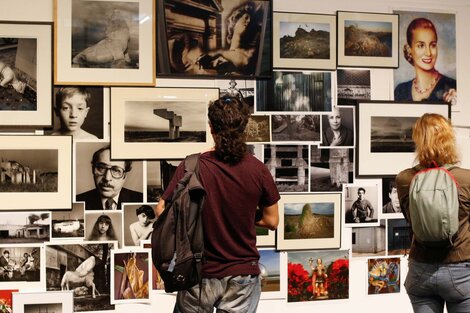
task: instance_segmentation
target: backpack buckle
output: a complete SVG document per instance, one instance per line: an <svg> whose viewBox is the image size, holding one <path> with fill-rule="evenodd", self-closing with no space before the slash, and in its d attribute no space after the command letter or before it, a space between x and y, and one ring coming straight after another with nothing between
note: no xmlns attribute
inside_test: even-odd
<svg viewBox="0 0 470 313"><path fill-rule="evenodd" d="M198 252L200 253L194 253L194 257L198 263L199 262L201 261L203 256L202 252Z"/></svg>

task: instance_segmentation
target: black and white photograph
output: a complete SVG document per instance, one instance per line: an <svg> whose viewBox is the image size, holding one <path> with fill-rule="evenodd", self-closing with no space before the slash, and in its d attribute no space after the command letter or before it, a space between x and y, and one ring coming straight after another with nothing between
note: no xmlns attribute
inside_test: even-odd
<svg viewBox="0 0 470 313"><path fill-rule="evenodd" d="M289 12L273 12L273 68L311 69L336 70L336 15L295 13Z"/></svg>
<svg viewBox="0 0 470 313"><path fill-rule="evenodd" d="M52 23L33 23L7 22L1 21L0 26L0 109L0 126L40 126L44 127L52 125L50 112L52 95L51 91L52 81L51 69L52 63Z"/></svg>
<svg viewBox="0 0 470 313"><path fill-rule="evenodd" d="M71 210L58 210L52 211L52 238L55 239L66 238L73 239L80 239L84 238L84 220L85 202L73 202Z"/></svg>
<svg viewBox="0 0 470 313"><path fill-rule="evenodd" d="M93 0L55 0L54 20L56 25L55 43L57 54L55 60L55 84L104 85L154 85L155 80L154 19L155 8L153 0L127 0L123 1Z"/></svg>
<svg viewBox="0 0 470 313"><path fill-rule="evenodd" d="M388 244L387 251L387 255L404 255L410 249L411 245L411 238L410 234L411 232L411 228L404 218L398 219L387 219L387 240Z"/></svg>
<svg viewBox="0 0 470 313"><path fill-rule="evenodd" d="M293 112L320 113L331 112L333 100L332 99L332 72L295 72L273 71L273 78L269 80L257 80L256 85L256 108L257 112L263 111L276 112Z"/></svg>
<svg viewBox="0 0 470 313"><path fill-rule="evenodd" d="M387 214L387 218L394 217L399 217L399 218L403 217L398 196L397 187L395 180L395 176L388 177L382 177L382 201L383 205L382 214Z"/></svg>
<svg viewBox="0 0 470 313"><path fill-rule="evenodd" d="M147 161L147 201L152 202L158 202L164 190L171 180L175 172L178 165L180 164L181 160L171 160L163 159L161 160L151 161Z"/></svg>
<svg viewBox="0 0 470 313"><path fill-rule="evenodd" d="M13 311L16 313L73 313L73 291L48 291L46 292L15 292L13 295Z"/></svg>
<svg viewBox="0 0 470 313"><path fill-rule="evenodd" d="M91 86L56 86L54 89L53 126L44 130L44 133L49 135L71 135L75 141L80 140L95 140L104 138L104 88Z"/></svg>
<svg viewBox="0 0 470 313"><path fill-rule="evenodd" d="M325 115L322 115L322 141L321 145L324 147L354 147L355 143L355 121L354 106L345 107L347 106L334 106L332 111Z"/></svg>
<svg viewBox="0 0 470 313"><path fill-rule="evenodd" d="M115 288L111 288L110 279L111 272L110 267L111 250L117 247L115 242L109 241L84 243L82 242L46 245L46 291L63 291L68 290L73 291L73 312L114 310L114 305L109 301L111 300L110 293Z"/></svg>
<svg viewBox="0 0 470 313"><path fill-rule="evenodd" d="M287 142L293 142L291 141L300 142L306 141L313 142L320 142L320 134L321 130L320 123L320 115L271 115L272 141Z"/></svg>
<svg viewBox="0 0 470 313"><path fill-rule="evenodd" d="M215 87L219 88L221 97L225 96L236 97L244 101L248 105L250 109L250 113L252 114L254 113L255 99L255 80L238 80L232 79L230 80L215 80Z"/></svg>
<svg viewBox="0 0 470 313"><path fill-rule="evenodd" d="M121 88L113 87L111 91L111 101L112 105L111 112L111 139L113 147L111 151L113 159L155 159L158 151L158 159L173 158L183 158L187 155L209 149L213 146L213 140L210 131L207 114L210 102L219 98L219 88L182 88L176 87L128 88Z"/></svg>
<svg viewBox="0 0 470 313"><path fill-rule="evenodd" d="M159 44L157 54L157 76L198 76L231 78L236 77L265 78L271 76L272 62L269 49L272 45L272 2L264 0L255 1L221 0L216 3L203 3L196 7L190 2L171 0L157 0L157 40Z"/></svg>
<svg viewBox="0 0 470 313"><path fill-rule="evenodd" d="M153 231L153 224L156 220L154 209L157 203L142 203L138 204L123 204L123 229L122 231L124 238L123 242L125 246L141 246L142 242L151 239L151 235Z"/></svg>
<svg viewBox="0 0 470 313"><path fill-rule="evenodd" d="M271 126L270 121L270 115L250 115L245 131L246 137L246 141L252 143L258 143L269 142L271 138L270 133Z"/></svg>
<svg viewBox="0 0 470 313"><path fill-rule="evenodd" d="M38 210L67 209L71 208L72 188L72 138L68 136L9 135L8 135L0 137L0 166L1 170L0 181L0 201L6 205L2 210Z"/></svg>
<svg viewBox="0 0 470 313"><path fill-rule="evenodd" d="M367 257L382 256L386 255L386 220L380 218L378 226L360 227L352 227L352 238L351 242L352 252L352 257Z"/></svg>
<svg viewBox="0 0 470 313"><path fill-rule="evenodd" d="M315 144L310 147L311 151L310 168L310 191L314 192L327 191L342 191L343 184L352 183L354 175L353 148L320 149Z"/></svg>
<svg viewBox="0 0 470 313"><path fill-rule="evenodd" d="M378 217L380 213L382 204L377 185L366 185L344 184L343 189L345 199L344 204L345 206L343 211L344 219L344 225L348 227L356 227L377 226L379 225L379 221Z"/></svg>
<svg viewBox="0 0 470 313"><path fill-rule="evenodd" d="M41 245L39 244L34 245L24 244L17 244L13 245L0 245L0 283L7 282L41 282L41 264L43 261L41 257Z"/></svg>
<svg viewBox="0 0 470 313"><path fill-rule="evenodd" d="M395 175L404 168L414 166L415 162L414 144L411 137L412 129L414 122L425 113L436 113L448 118L451 117L450 105L446 103L430 102L432 103L420 102L367 101L360 101L355 108L357 111L357 119L358 125L357 130L355 173L356 177L361 178L369 178L389 176Z"/></svg>
<svg viewBox="0 0 470 313"><path fill-rule="evenodd" d="M355 105L358 100L371 100L371 74L370 70L364 69L337 69L336 73L337 75L337 105Z"/></svg>
<svg viewBox="0 0 470 313"><path fill-rule="evenodd" d="M122 247L122 233L123 217L122 210L114 211L107 210L98 212L96 211L85 211L85 241L118 241L118 248Z"/></svg>
<svg viewBox="0 0 470 313"><path fill-rule="evenodd" d="M32 212L0 212L0 221L2 221L0 225L0 244L21 243L32 243L49 241L51 237L51 212L42 212L38 211Z"/></svg>
<svg viewBox="0 0 470 313"><path fill-rule="evenodd" d="M308 145L278 145L266 144L264 147L264 162L271 174L280 193L299 192L308 192L309 162L309 152Z"/></svg>

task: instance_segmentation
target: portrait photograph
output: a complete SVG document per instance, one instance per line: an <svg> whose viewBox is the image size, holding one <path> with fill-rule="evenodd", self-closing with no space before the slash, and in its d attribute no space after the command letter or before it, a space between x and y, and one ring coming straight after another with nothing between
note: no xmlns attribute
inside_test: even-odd
<svg viewBox="0 0 470 313"><path fill-rule="evenodd" d="M331 112L333 100L332 97L332 77L335 72L297 72L273 71L273 75L272 79L266 80L257 80L256 85L256 112L264 111L275 112L285 112L320 113Z"/></svg>
<svg viewBox="0 0 470 313"><path fill-rule="evenodd" d="M0 244L21 243L30 243L50 241L51 237L51 212L42 212L38 211L30 212L20 212L16 211L14 212L0 212L0 220L2 221L0 225Z"/></svg>
<svg viewBox="0 0 470 313"><path fill-rule="evenodd" d="M254 1L222 0L211 6L201 5L195 8L192 3L173 0L157 0L157 39L158 43L157 58L157 76L212 77L235 78L243 77L256 78L266 78L271 76L272 62L270 53L272 28L272 2L264 0Z"/></svg>
<svg viewBox="0 0 470 313"><path fill-rule="evenodd" d="M315 142L320 142L320 134L321 130L320 121L320 115L271 115L272 137L271 135L272 141L287 142L300 142L304 141Z"/></svg>
<svg viewBox="0 0 470 313"><path fill-rule="evenodd" d="M115 304L134 303L150 303L150 294L151 286L149 286L149 281L151 278L151 262L150 249L133 248L132 251L120 250L111 250L111 270L112 268L111 281L112 291L111 303Z"/></svg>
<svg viewBox="0 0 470 313"><path fill-rule="evenodd" d="M281 299L285 298L285 286L281 283L281 279L285 280L286 275L284 267L285 267L285 253L277 251L273 248L262 248L258 250L260 257L258 264L260 268L261 282L261 299Z"/></svg>
<svg viewBox="0 0 470 313"><path fill-rule="evenodd" d="M158 202L163 193L164 189L168 186L175 172L178 165L180 164L181 160L175 160L161 159L163 160L147 161L147 201L152 202Z"/></svg>
<svg viewBox="0 0 470 313"><path fill-rule="evenodd" d="M41 266L42 262L44 262L42 252L41 244L37 243L37 244L0 244L0 283L6 288L15 286L20 287L19 283L24 282L33 283L33 286L38 284L42 281Z"/></svg>
<svg viewBox="0 0 470 313"><path fill-rule="evenodd" d="M54 21L56 25L55 39L54 43L56 55L55 62L55 84L96 85L155 85L155 63L154 36L155 30L154 11L154 0L128 0L124 1L92 0L54 0Z"/></svg>
<svg viewBox="0 0 470 313"><path fill-rule="evenodd" d="M397 189L397 185L395 181L395 176L388 176L382 178L382 201L383 205L382 214L386 214L386 218L391 218L395 217L398 218L402 218L403 214L400 205Z"/></svg>
<svg viewBox="0 0 470 313"><path fill-rule="evenodd" d="M142 242L150 240L153 230L153 224L156 220L156 216L154 212L157 203L142 203L138 204L123 204L123 224L124 246L141 246Z"/></svg>
<svg viewBox="0 0 470 313"><path fill-rule="evenodd" d="M458 111L457 92L456 29L456 14L448 12L426 12L394 10L399 16L400 35L399 40L399 52L400 66L394 70L394 101L442 101L452 104L452 110Z"/></svg>
<svg viewBox="0 0 470 313"><path fill-rule="evenodd" d="M44 134L53 135L71 135L74 141L87 140L96 140L104 138L104 88L91 86L54 86L53 121L53 126L44 130Z"/></svg>
<svg viewBox="0 0 470 313"><path fill-rule="evenodd" d="M74 313L73 296L73 291L48 291L46 292L17 292L13 294L13 308L15 313L44 313Z"/></svg>
<svg viewBox="0 0 470 313"><path fill-rule="evenodd" d="M342 191L343 184L352 183L354 176L354 160L353 162L354 148L348 148L319 149L318 145L312 145L310 148L311 161L310 159L310 192L329 191Z"/></svg>
<svg viewBox="0 0 470 313"><path fill-rule="evenodd" d="M322 115L322 142L320 146L332 148L340 146L341 147L349 147L353 148L355 145L355 106L335 106L330 113Z"/></svg>
<svg viewBox="0 0 470 313"><path fill-rule="evenodd" d="M73 291L73 312L114 310L114 305L110 303L111 298L110 294L113 289L110 284L110 279L112 271L110 270L111 250L117 248L117 243L114 241L90 242L70 241L59 244L46 244L46 291L51 291L68 290Z"/></svg>
<svg viewBox="0 0 470 313"><path fill-rule="evenodd" d="M371 100L371 75L370 70L354 69L337 69L336 73L337 75L337 104L341 106L342 105L355 105L358 100Z"/></svg>
<svg viewBox="0 0 470 313"><path fill-rule="evenodd" d="M344 219L344 225L347 227L355 227L378 226L379 222L378 216L379 216L381 209L381 197L379 200L379 192L377 184L371 185L343 184L344 200L344 204L345 206L343 211Z"/></svg>
<svg viewBox="0 0 470 313"><path fill-rule="evenodd" d="M387 244L388 242L387 251L387 255L404 255L406 251L409 251L411 244L411 237L410 239L411 228L404 218L399 219L387 219Z"/></svg>
<svg viewBox="0 0 470 313"><path fill-rule="evenodd" d="M51 118L52 80L51 70L52 64L52 23L31 23L9 22L1 21L0 26L0 109L0 126L41 127L50 126L52 122Z"/></svg>
<svg viewBox="0 0 470 313"><path fill-rule="evenodd" d="M215 82L215 87L219 89L220 97L228 96L232 97L236 97L242 100L249 106L251 115L254 113L255 99L255 85L256 81L252 80L241 80L229 79L231 80L223 79L216 79Z"/></svg>
<svg viewBox="0 0 470 313"><path fill-rule="evenodd" d="M325 250L322 251L287 252L287 268L288 272L287 283L288 287L287 294L287 302L290 303L312 301L349 299L349 250Z"/></svg>
<svg viewBox="0 0 470 313"><path fill-rule="evenodd" d="M213 142L209 127L207 113L210 102L219 98L219 90L215 88L118 88L111 88L111 100L113 104L111 108L111 139L113 146L112 157L118 159L155 159L157 154L159 158L183 158L189 154L199 152L211 148Z"/></svg>
<svg viewBox="0 0 470 313"><path fill-rule="evenodd" d="M271 174L277 187L279 192L283 193L306 192L308 191L309 164L309 152L308 145L278 145L266 144L264 147L264 162Z"/></svg>
<svg viewBox="0 0 470 313"><path fill-rule="evenodd" d="M399 257L397 258L370 258L367 260L368 276L368 283L367 294L370 295L387 294L400 293L401 276L400 259Z"/></svg>
<svg viewBox="0 0 470 313"><path fill-rule="evenodd" d="M270 130L271 129L270 116L268 115L250 115L247 125L245 129L246 138L246 142L253 143L259 143L270 142L271 137Z"/></svg>
<svg viewBox="0 0 470 313"><path fill-rule="evenodd" d="M352 235L352 239L351 243L352 251L352 257L363 257L386 256L386 219L379 219L379 226L357 227L351 227Z"/></svg>
<svg viewBox="0 0 470 313"><path fill-rule="evenodd" d="M67 209L71 208L72 184L72 138L68 136L9 135L8 135L0 136L0 156L1 160L0 191L0 202L7 204L3 210L38 210Z"/></svg>
<svg viewBox="0 0 470 313"><path fill-rule="evenodd" d="M338 55L338 66L347 67L367 67L394 68L398 68L398 34L399 30L398 23L398 14L387 14L338 11L337 14L338 35L337 39Z"/></svg>
<svg viewBox="0 0 470 313"><path fill-rule="evenodd" d="M118 211L105 211L98 212L94 211L85 211L85 241L118 241L118 247L121 248L123 240L122 239L122 233L123 217L122 210Z"/></svg>
<svg viewBox="0 0 470 313"><path fill-rule="evenodd" d="M288 195L283 195L279 202L279 210L280 216L279 223L280 227L277 230L277 249L284 250L309 249L331 249L340 247L341 223L341 213L342 197L341 193L322 193L322 194Z"/></svg>
<svg viewBox="0 0 470 313"><path fill-rule="evenodd" d="M52 211L52 238L55 239L67 238L70 239L84 239L84 223L85 215L84 217L85 206L85 202L73 202L71 210L56 210Z"/></svg>
<svg viewBox="0 0 470 313"><path fill-rule="evenodd" d="M315 69L336 70L336 15L308 14L280 12L273 12L273 68Z"/></svg>

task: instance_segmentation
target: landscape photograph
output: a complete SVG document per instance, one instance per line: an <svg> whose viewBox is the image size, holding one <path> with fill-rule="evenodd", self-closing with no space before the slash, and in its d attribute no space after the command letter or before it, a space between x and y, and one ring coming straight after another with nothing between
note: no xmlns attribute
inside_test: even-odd
<svg viewBox="0 0 470 313"><path fill-rule="evenodd" d="M303 239L326 238L332 238L334 235L334 202L319 202L317 203L286 203L284 206L284 239Z"/></svg>
<svg viewBox="0 0 470 313"><path fill-rule="evenodd" d="M309 23L287 22L280 22L280 57L283 58L318 59L330 59L330 24L326 23Z"/></svg>
<svg viewBox="0 0 470 313"><path fill-rule="evenodd" d="M259 249L260 259L258 264L259 264L261 275L261 287L263 293L270 292L279 292L281 287L280 284L280 253L274 249Z"/></svg>
<svg viewBox="0 0 470 313"><path fill-rule="evenodd" d="M0 215L1 224L0 222L0 243L4 244L19 243L33 243L37 242L39 243L51 240L50 239L51 212L13 212L5 213L1 212Z"/></svg>
<svg viewBox="0 0 470 313"><path fill-rule="evenodd" d="M371 116L371 152L381 153L396 152L414 152L414 143L412 139L412 128L418 117L405 117Z"/></svg>
<svg viewBox="0 0 470 313"><path fill-rule="evenodd" d="M349 56L385 57L392 57L392 23L388 22L365 21L355 20L345 20L344 25L345 38L344 47L344 55Z"/></svg>
<svg viewBox="0 0 470 313"><path fill-rule="evenodd" d="M320 142L320 115L272 115L272 141L307 141Z"/></svg>

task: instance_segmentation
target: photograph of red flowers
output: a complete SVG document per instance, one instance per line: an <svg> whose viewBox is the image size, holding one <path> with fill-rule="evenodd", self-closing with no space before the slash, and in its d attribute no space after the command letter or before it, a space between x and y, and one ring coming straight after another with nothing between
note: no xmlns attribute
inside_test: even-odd
<svg viewBox="0 0 470 313"><path fill-rule="evenodd" d="M288 302L298 302L322 300L345 299L349 298L349 250L333 250L331 251L317 251L295 252L288 252L288 294L287 296Z"/></svg>

